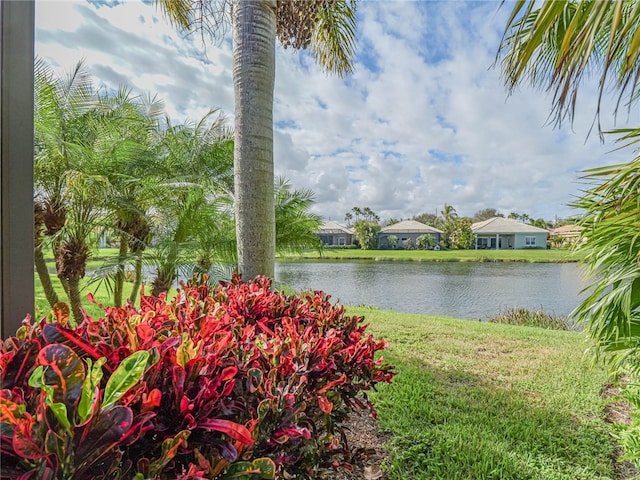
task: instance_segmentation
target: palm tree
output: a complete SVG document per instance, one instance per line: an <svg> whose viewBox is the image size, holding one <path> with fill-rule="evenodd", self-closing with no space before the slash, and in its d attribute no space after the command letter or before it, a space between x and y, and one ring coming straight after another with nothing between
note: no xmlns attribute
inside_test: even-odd
<svg viewBox="0 0 640 480"><path fill-rule="evenodd" d="M68 223L72 199L81 200L83 195L69 187L81 187L86 184L80 178L81 165L90 155L92 113L95 106L95 97L88 73L81 62L64 78L55 76L44 62L37 60L34 68L35 90L34 129L35 136L34 181L35 227L36 237L34 257L38 275L48 301L53 306L58 300L45 263L43 249L47 244L52 247L60 280L65 291L75 297L79 297L79 292L70 292L68 279L84 269L82 265L84 248L77 237L74 241L65 237L68 233L65 229ZM79 314L79 304L73 308L75 314ZM69 249L79 248L75 254L71 254ZM84 217L75 210L74 216Z"/></svg>
<svg viewBox="0 0 640 480"><path fill-rule="evenodd" d="M87 262L91 254L91 236L105 224L104 210L100 207L105 204L109 196L109 185L105 178L100 175L87 174L85 169L81 164L78 169L66 173L67 221L59 233L61 237L55 248L55 259L58 278L65 287L69 298L70 307L76 322L82 321L80 285L80 281L85 277ZM85 161L96 161L91 155L91 146L86 144Z"/></svg>
<svg viewBox="0 0 640 480"><path fill-rule="evenodd" d="M637 100L640 65L640 3L620 1L545 1L541 3L530 0L517 3L511 12L499 51L505 83L510 91L525 82L553 92L553 111L557 125L573 117L579 89L588 76L598 75L598 102L595 114L600 132L600 103L605 90L612 90L618 93L618 102L626 102L630 110ZM640 244L637 240L637 225L640 220L638 186L640 175L640 158L636 156L630 163L585 171L586 189L574 205L586 212L580 223L586 227L577 248L584 254L584 263L594 279L587 297L574 312L574 317L585 326L595 343L596 353L602 354L617 366L624 365L638 371L640 348L640 266L637 261L640 254ZM613 131L625 145L636 144L640 139L640 128Z"/></svg>
<svg viewBox="0 0 640 480"><path fill-rule="evenodd" d="M446 204L445 203L442 212L443 224L447 224L451 222L456 218L458 217L457 213L455 209L452 205Z"/></svg>
<svg viewBox="0 0 640 480"><path fill-rule="evenodd" d="M119 238L119 255L113 267L115 271L113 285L114 306L121 306L123 299L125 265L132 260L135 266L134 284L129 299L134 302L142 279L142 253L146 247L151 229L149 213L153 201L158 195L157 167L155 158L156 140L158 136L158 118L163 112L163 103L154 98L134 97L129 89L121 87L115 94L100 95L98 107L100 115L101 128L105 130L98 148L100 149L98 170L109 182L111 194L105 206L114 217L115 231Z"/></svg>
<svg viewBox="0 0 640 480"><path fill-rule="evenodd" d="M182 28L200 28L207 31L217 31L229 19L224 15L230 10L233 35L233 68L235 103L235 140L234 161L235 207L238 265L238 270L246 279L261 275L274 276L276 234L275 225L273 158L273 95L275 75L275 41L277 37L284 46L299 49L310 48L316 60L325 70L342 76L351 72L351 59L354 53L355 17L355 1L339 0L311 1L277 0L232 0L228 2L212 2L220 8L215 8L208 0L156 0L171 20Z"/></svg>
<svg viewBox="0 0 640 480"><path fill-rule="evenodd" d="M228 248L235 243L228 233L229 222L223 214L231 201L233 186L233 145L230 131L226 126L224 118L214 110L195 123L189 121L179 125L172 125L168 119L163 141L161 160L157 173L168 179L164 183L164 194L156 205L158 227L156 231L158 246L155 260L157 273L153 283L153 296L170 289L179 268L184 270L186 277L190 277L194 271L204 273L218 260L225 264L233 260Z"/></svg>
<svg viewBox="0 0 640 480"><path fill-rule="evenodd" d="M353 207L352 209L353 213L355 216L355 223L359 223L360 222L360 218L364 213L362 209L358 207Z"/></svg>

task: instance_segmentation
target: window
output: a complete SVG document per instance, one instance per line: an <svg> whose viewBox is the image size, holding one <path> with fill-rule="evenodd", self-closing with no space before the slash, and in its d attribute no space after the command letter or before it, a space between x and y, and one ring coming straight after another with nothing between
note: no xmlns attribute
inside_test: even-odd
<svg viewBox="0 0 640 480"><path fill-rule="evenodd" d="M525 246L529 246L529 247L537 245L536 244L536 237L534 236L528 236L526 237L525 238Z"/></svg>

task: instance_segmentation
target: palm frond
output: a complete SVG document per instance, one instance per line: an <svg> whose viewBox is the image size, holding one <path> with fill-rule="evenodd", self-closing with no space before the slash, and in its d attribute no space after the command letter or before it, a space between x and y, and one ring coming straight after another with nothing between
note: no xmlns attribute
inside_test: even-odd
<svg viewBox="0 0 640 480"><path fill-rule="evenodd" d="M311 45L311 50L317 62L326 72L335 73L339 76L343 77L353 72L353 60L356 49L355 35L356 29L356 2L351 0L339 0L334 2L327 8L319 9L317 20L312 34Z"/></svg>
<svg viewBox="0 0 640 480"><path fill-rule="evenodd" d="M312 249L321 250L322 246L316 233L322 223L322 218L318 215L312 213L308 211L314 202L314 194L311 190L305 189L292 191L289 183L281 177L276 180L275 188L276 248L277 253L299 253L305 250Z"/></svg>
<svg viewBox="0 0 640 480"><path fill-rule="evenodd" d="M635 101L640 73L640 3L622 0L610 1L578 0L546 0L537 9L538 1L518 1L513 7L496 58L502 57L502 73L508 90L513 91L523 80L553 93L553 115L558 125L567 118L573 119L578 92L583 83L593 74L599 75L596 119L599 119L602 99L609 86L618 92L618 106L626 98L627 107Z"/></svg>
<svg viewBox="0 0 640 480"><path fill-rule="evenodd" d="M577 322L584 326L589 335L595 341L594 351L598 357L608 362L616 368L626 364L640 353L640 233L637 227L637 220L640 216L640 155L629 163L596 168L586 171L582 179L586 185L583 195L572 205L587 212L579 222L585 228L581 236L583 241L577 243L577 250L583 258L582 262L591 280L586 290L587 296L574 311L573 315Z"/></svg>

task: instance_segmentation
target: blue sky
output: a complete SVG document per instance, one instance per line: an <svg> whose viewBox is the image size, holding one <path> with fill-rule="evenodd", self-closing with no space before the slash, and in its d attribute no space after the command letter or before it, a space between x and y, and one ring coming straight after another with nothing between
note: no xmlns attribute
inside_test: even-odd
<svg viewBox="0 0 640 480"><path fill-rule="evenodd" d="M452 204L460 215L470 216L484 208L494 208L505 214L514 211L549 220L577 213L567 206L580 192L579 174L583 169L632 159L630 150L614 152L613 138L602 144L596 135L587 136L594 114L595 88L581 90L575 123L558 130L547 124L551 101L546 93L523 87L509 96L502 84L499 70L493 66L508 8L499 9L500 1L360 1L358 8L358 49L354 74L345 79L324 75L308 55L278 48L274 110L275 174L286 177L295 188L313 190L317 198L313 211L339 223L353 206L369 207L383 218L409 218L420 213L440 211L444 203ZM39 0L36 4L36 54L63 73L83 58L97 85L114 88L124 84L141 93L158 94L172 120L199 119L212 108L218 108L233 125L233 89L231 71L231 40L203 44L199 35L186 36L172 28L152 3L137 1L65 1ZM626 118L604 114L603 128L624 127Z"/></svg>

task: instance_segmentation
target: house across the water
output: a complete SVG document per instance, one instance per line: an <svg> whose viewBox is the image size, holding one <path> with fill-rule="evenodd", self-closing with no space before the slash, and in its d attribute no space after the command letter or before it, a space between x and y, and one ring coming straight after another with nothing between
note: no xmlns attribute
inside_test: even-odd
<svg viewBox="0 0 640 480"><path fill-rule="evenodd" d="M378 234L378 242L380 248L404 248L406 244L416 246L418 237L427 234L433 236L433 245L439 245L441 240L442 231L438 229L414 220L404 220L389 226L382 228ZM391 245L389 241L389 236L395 236L397 239L397 244Z"/></svg>
<svg viewBox="0 0 640 480"><path fill-rule="evenodd" d="M550 230L550 239L552 243L557 246L566 245L571 245L577 242L585 228L581 226L577 225L570 224L572 225L566 225L556 228Z"/></svg>
<svg viewBox="0 0 640 480"><path fill-rule="evenodd" d="M549 231L538 227L521 223L513 219L500 217L494 217L490 219L472 224L471 228L474 234L475 240L475 249L511 249L546 248Z"/></svg>
<svg viewBox="0 0 640 480"><path fill-rule="evenodd" d="M353 230L332 221L328 221L321 226L317 234L322 244L326 246L347 246L352 244L354 234Z"/></svg>

